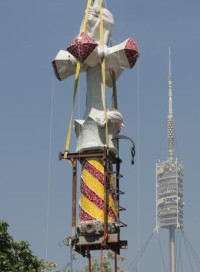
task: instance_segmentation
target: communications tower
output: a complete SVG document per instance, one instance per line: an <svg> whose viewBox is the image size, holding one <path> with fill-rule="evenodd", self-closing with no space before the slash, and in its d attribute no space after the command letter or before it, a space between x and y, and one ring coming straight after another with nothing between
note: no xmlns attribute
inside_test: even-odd
<svg viewBox="0 0 200 272"><path fill-rule="evenodd" d="M156 165L156 190L157 200L156 202L157 228L164 228L169 230L169 244L170 272L176 272L175 247L175 240L176 230L181 230L183 227L183 165L179 162L175 156L174 126L173 110L172 95L172 87L171 64L171 53L169 48L169 77L168 79L169 105L167 122L168 128L167 136L168 140L168 147L167 151L168 153L167 160L163 162L158 162Z"/></svg>

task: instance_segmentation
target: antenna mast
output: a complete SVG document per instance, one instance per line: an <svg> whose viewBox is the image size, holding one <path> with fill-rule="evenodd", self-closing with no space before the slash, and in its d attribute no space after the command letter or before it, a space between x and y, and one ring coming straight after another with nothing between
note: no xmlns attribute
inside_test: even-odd
<svg viewBox="0 0 200 272"><path fill-rule="evenodd" d="M175 247L175 231L183 228L183 166L178 161L175 157L174 132L173 103L172 105L172 87L171 64L171 52L169 48L169 69L168 82L169 108L167 121L168 125L168 149L167 147L168 156L167 161L161 163L157 163L156 167L157 187L157 201L156 205L157 215L157 228L164 228L169 229L169 255L170 259L169 262L170 272L176 272Z"/></svg>
<svg viewBox="0 0 200 272"><path fill-rule="evenodd" d="M174 127L173 110L172 93L172 85L171 68L171 51L169 47L169 71L168 82L168 86L169 104L168 121L168 160L170 161L174 160Z"/></svg>

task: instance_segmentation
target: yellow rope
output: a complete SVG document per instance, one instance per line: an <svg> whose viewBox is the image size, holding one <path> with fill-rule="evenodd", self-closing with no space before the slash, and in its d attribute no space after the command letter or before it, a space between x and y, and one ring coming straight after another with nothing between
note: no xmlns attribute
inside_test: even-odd
<svg viewBox="0 0 200 272"><path fill-rule="evenodd" d="M69 151L70 144L71 138L72 126L73 120L74 108L75 102L78 86L80 71L80 62L78 62L76 68L75 79L74 88L73 101L73 105L71 114L70 121L67 134L66 141L64 156L64 158L67 158L67 155Z"/></svg>
<svg viewBox="0 0 200 272"><path fill-rule="evenodd" d="M106 146L108 149L109 144L108 135L108 125L107 110L106 93L106 86L105 63L105 58L104 58L101 65L102 80L103 96L104 111L105 117L105 132ZM100 24L99 28L100 34L100 42L103 47L104 45L104 27L103 22L102 5L102 0L98 0L98 5L100 13L99 15L100 17Z"/></svg>
<svg viewBox="0 0 200 272"><path fill-rule="evenodd" d="M91 5L92 0L88 0L86 9L85 14L83 25L82 30L84 32L86 32L87 23L89 11L89 9Z"/></svg>
<svg viewBox="0 0 200 272"><path fill-rule="evenodd" d="M78 61L77 63L75 77L74 87L73 102L72 110L71 114L70 121L67 134L65 147L64 158L67 158L67 153L68 155L71 140L71 136L73 120L74 108L76 97L78 86L79 79L80 73L80 62ZM92 0L88 0L86 9L83 23L82 32L86 32L87 23L89 11L89 9L91 5Z"/></svg>

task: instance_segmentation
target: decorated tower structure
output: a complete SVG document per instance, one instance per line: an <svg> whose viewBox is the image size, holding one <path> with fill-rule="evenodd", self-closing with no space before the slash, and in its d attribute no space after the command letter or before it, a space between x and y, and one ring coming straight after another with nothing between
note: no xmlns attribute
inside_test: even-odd
<svg viewBox="0 0 200 272"><path fill-rule="evenodd" d="M174 130L174 123L172 101L172 90L171 67L171 54L169 48L169 77L168 81L169 103L169 108L167 121L168 125L168 156L167 161L157 163L156 167L157 183L157 201L156 205L157 215L157 228L164 228L169 230L169 248L170 250L169 254L170 258L170 272L176 272L175 251L175 231L183 229L183 167L181 163L175 157Z"/></svg>
<svg viewBox="0 0 200 272"><path fill-rule="evenodd" d="M72 209L72 233L70 240L74 250L85 256L86 255L90 256L89 251L108 248L119 254L121 248L127 247L127 241L120 240L120 227L124 226L119 217L119 212L123 209L119 204L119 197L122 193L119 188L120 170L120 163L122 162L119 156L118 143L120 138L132 140L126 136L119 135L121 129L123 125L123 119L122 114L118 111L117 98L116 81L124 70L132 68L136 62L139 55L137 45L133 39L129 38L120 44L113 46L109 46L112 29L114 25L113 17L109 10L103 7L101 0L92 1L88 0L84 18L78 35L65 50L60 50L52 62L56 76L59 80L63 80L71 75L75 74L74 93L73 104L74 106L80 72L86 72L86 107L83 119L74 121L74 125L77 138L77 145L76 150L73 154L69 150L70 140L73 121L73 112L71 117L66 142L66 147L64 152L60 154L60 159L66 159L70 161L72 165L73 174ZM81 164L80 190L79 205L79 220L77 220L76 204L78 199L77 194L77 163ZM112 89L113 108L110 112L107 107L106 87ZM134 142L132 141L132 153L134 157Z"/></svg>

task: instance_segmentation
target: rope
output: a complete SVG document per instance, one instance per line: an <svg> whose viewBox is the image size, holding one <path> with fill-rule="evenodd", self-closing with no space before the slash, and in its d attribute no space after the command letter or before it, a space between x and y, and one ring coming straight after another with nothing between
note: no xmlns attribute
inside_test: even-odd
<svg viewBox="0 0 200 272"><path fill-rule="evenodd" d="M135 257L129 266L127 270L128 272L129 270L133 265L133 267L131 271L134 271L137 264L138 264L139 258L140 257L141 257L148 245L152 238L154 234L155 230L151 233L151 234L150 236L145 243L141 249Z"/></svg>
<svg viewBox="0 0 200 272"><path fill-rule="evenodd" d="M104 58L101 64L102 83L103 102L104 106L105 124L105 131L106 147L108 148L109 141L108 138L108 123L107 110L106 91L106 84L105 65L105 58ZM100 0L98 0L99 13L100 21L99 29L100 37L100 42L103 47L104 45L104 29L103 20L102 5L102 1ZM105 231L104 236L101 247L100 264L100 272L102 272L103 266L103 244L106 242L107 238L107 229L106 232ZM105 225L105 222L104 223ZM107 222L106 223L107 225Z"/></svg>
<svg viewBox="0 0 200 272"><path fill-rule="evenodd" d="M49 155L48 170L48 174L47 197L47 207L46 224L46 240L45 253L45 257L47 261L48 257L48 246L49 228L49 218L50 200L50 194L51 176L51 163L52 145L52 137L53 119L53 112L54 94L54 78L52 75L52 82L51 99L51 107L50 124L50 128L49 132L50 136L49 139Z"/></svg>
<svg viewBox="0 0 200 272"><path fill-rule="evenodd" d="M105 132L106 146L107 148L109 144L108 135L108 124L107 109L106 92L106 83L105 66L105 58L104 58L101 64L102 81L102 85L103 101L104 106L105 124ZM99 29L100 35L100 42L103 48L104 44L104 29L103 20L102 5L102 1L100 0L98 0L98 4L100 15L99 13L100 21Z"/></svg>
<svg viewBox="0 0 200 272"><path fill-rule="evenodd" d="M83 25L82 30L82 32L86 32L87 22L89 13L89 9L91 5L92 0L88 0L86 9L85 14Z"/></svg>
<svg viewBox="0 0 200 272"><path fill-rule="evenodd" d="M64 158L67 158L67 153L68 155L71 139L72 126L73 120L74 108L76 97L78 86L80 74L80 63L79 60L76 67L75 80L74 85L73 102L72 110L70 120L67 134L65 147ZM93 0L88 0L83 23L82 32L86 32L87 23L89 11L90 5L91 7L91 1Z"/></svg>
<svg viewBox="0 0 200 272"><path fill-rule="evenodd" d="M115 251L115 257L114 255L115 261L115 265L114 269L116 269L113 271L117 272L117 267L118 269L117 264L117 253Z"/></svg>
<svg viewBox="0 0 200 272"><path fill-rule="evenodd" d="M103 270L103 248L101 245L100 256L100 272L104 271Z"/></svg>
<svg viewBox="0 0 200 272"><path fill-rule="evenodd" d="M92 272L91 258L91 256L89 247L89 245L87 249L88 263L88 271L91 272Z"/></svg>
<svg viewBox="0 0 200 272"><path fill-rule="evenodd" d="M73 248L72 241L71 239L70 248L70 271L73 272Z"/></svg>
<svg viewBox="0 0 200 272"><path fill-rule="evenodd" d="M137 84L137 99L138 99L137 103L138 107L137 116L138 116L137 123L137 128L138 132L137 137L138 155L138 165L137 169L138 173L137 183L138 191L137 193L138 197L138 218L140 218L140 72L139 74L140 70L139 61L138 59L138 68L137 73L138 71ZM134 271L135 267L138 263L139 257L141 253L142 251L143 253L143 249L141 249L137 254L133 261L130 265L127 270L129 270L134 263L136 263L135 264L132 271ZM140 219L138 219L138 248L140 248L140 243L141 245L140 238ZM140 267L139 270L140 272ZM151 239L151 237L149 238Z"/></svg>
<svg viewBox="0 0 200 272"><path fill-rule="evenodd" d="M185 235L184 236L184 232L183 231L183 236L185 244L187 254L191 269L190 271L193 272L193 268L190 255L188 248L188 246Z"/></svg>
<svg viewBox="0 0 200 272"><path fill-rule="evenodd" d="M166 272L166 270L164 260L163 252L160 239L159 232L158 235L158 239L160 251L163 265L164 271Z"/></svg>
<svg viewBox="0 0 200 272"><path fill-rule="evenodd" d="M105 232L103 239L102 244L101 242L100 256L100 272L104 271L103 270L103 246L105 245L108 238L108 234L106 233Z"/></svg>
<svg viewBox="0 0 200 272"><path fill-rule="evenodd" d="M182 231L184 239L187 243L187 246L189 246L193 257L199 269L200 269L200 260L197 255L190 242L183 230Z"/></svg>
<svg viewBox="0 0 200 272"><path fill-rule="evenodd" d="M181 250L182 242L182 238L181 240L182 236L182 231L181 233L181 238L179 240L179 247L178 252L179 252L177 260L177 271L179 271L179 270L180 262L182 266Z"/></svg>
<svg viewBox="0 0 200 272"><path fill-rule="evenodd" d="M73 120L74 108L76 97L78 86L80 71L80 62L77 63L77 64L75 76L74 90L73 97L73 103L72 110L71 114L70 121L67 134L66 141L64 156L64 158L67 158L67 152L68 154L71 138L72 126Z"/></svg>
<svg viewBox="0 0 200 272"><path fill-rule="evenodd" d="M137 191L138 199L138 248L140 248L141 241L140 240L140 217L140 200L141 202L140 195L140 183L141 185L140 178L140 73L139 75L140 70L139 63L139 59L138 61L138 68L137 70L138 74L137 81L137 97L138 101L137 102L138 106L138 110L137 115L138 116L137 120L137 124L138 128L137 127L138 132L137 139L138 145L137 143L138 149L137 147L138 151L138 178L137 182L138 192ZM139 270L140 272L140 267Z"/></svg>

